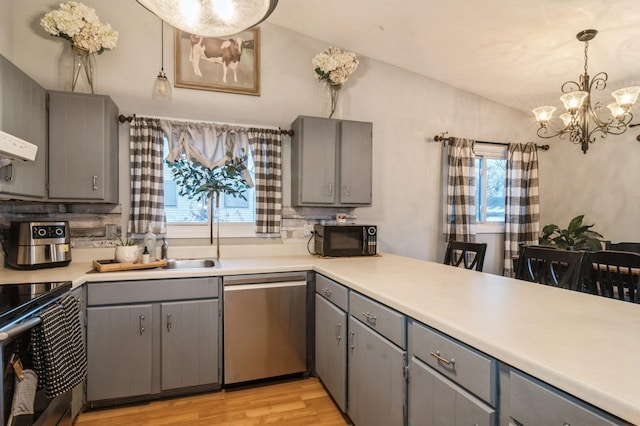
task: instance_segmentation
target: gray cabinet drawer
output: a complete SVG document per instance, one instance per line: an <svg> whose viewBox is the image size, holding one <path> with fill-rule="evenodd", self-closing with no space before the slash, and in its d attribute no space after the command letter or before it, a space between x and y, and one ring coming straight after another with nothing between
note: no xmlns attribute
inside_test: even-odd
<svg viewBox="0 0 640 426"><path fill-rule="evenodd" d="M410 352L437 371L495 407L497 403L497 377L498 365L496 360L443 334L412 321L409 325L409 344Z"/></svg>
<svg viewBox="0 0 640 426"><path fill-rule="evenodd" d="M605 425L622 425L626 423L614 418L603 412L600 412L577 399L561 392L544 383L523 374L517 371L511 370L509 374L509 384L510 414L511 418L521 425L575 426L582 425L596 426Z"/></svg>
<svg viewBox="0 0 640 426"><path fill-rule="evenodd" d="M348 309L348 289L334 281L316 273L316 292L339 307L346 312Z"/></svg>
<svg viewBox="0 0 640 426"><path fill-rule="evenodd" d="M206 277L202 278L188 278L132 281L89 283L87 300L89 306L116 304L125 304L145 302L179 300L209 298L217 298L219 294L219 277Z"/></svg>
<svg viewBox="0 0 640 426"><path fill-rule="evenodd" d="M406 317L399 313L383 305L357 293L352 290L349 294L349 311L350 315L359 320L391 341L402 348L406 350L406 340L405 336L406 324Z"/></svg>

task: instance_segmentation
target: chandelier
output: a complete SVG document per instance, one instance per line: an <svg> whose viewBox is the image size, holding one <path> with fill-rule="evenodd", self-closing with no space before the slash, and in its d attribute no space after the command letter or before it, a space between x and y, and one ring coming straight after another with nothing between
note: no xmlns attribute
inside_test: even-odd
<svg viewBox="0 0 640 426"><path fill-rule="evenodd" d="M610 134L617 135L623 134L628 128L633 116L630 111L632 106L636 101L640 92L640 86L629 87L614 91L612 95L617 101L608 105L612 118L602 116L603 106L599 101L592 104L592 90L603 91L606 87L608 76L605 72L600 72L590 79L587 66L589 41L596 36L597 30L589 29L580 32L575 36L579 41L584 42L584 73L580 77L579 81L567 81L560 87L564 94L560 97L567 111L559 116L565 127L558 129L553 127L549 122L556 108L552 106L541 106L532 110L539 124L537 132L538 136L546 139L558 136L562 139L567 135L572 143L581 145L582 152L586 154L590 143L594 143L598 135L603 138Z"/></svg>
<svg viewBox="0 0 640 426"><path fill-rule="evenodd" d="M139 3L163 20L176 28L195 35L210 37L219 37L232 35L252 27L263 21L275 10L278 0L138 0Z"/></svg>

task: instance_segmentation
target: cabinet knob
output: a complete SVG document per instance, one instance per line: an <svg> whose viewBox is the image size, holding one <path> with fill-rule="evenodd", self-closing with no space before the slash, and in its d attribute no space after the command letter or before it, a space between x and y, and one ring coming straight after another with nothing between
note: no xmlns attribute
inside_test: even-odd
<svg viewBox="0 0 640 426"><path fill-rule="evenodd" d="M330 298L332 294L332 291L330 289L324 288L323 290L325 297Z"/></svg>

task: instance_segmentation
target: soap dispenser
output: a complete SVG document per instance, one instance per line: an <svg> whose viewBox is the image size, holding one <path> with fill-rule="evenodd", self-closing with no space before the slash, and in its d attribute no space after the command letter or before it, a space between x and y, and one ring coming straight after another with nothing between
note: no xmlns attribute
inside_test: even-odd
<svg viewBox="0 0 640 426"><path fill-rule="evenodd" d="M144 236L144 246L148 252L150 261L156 261L156 236L152 231L152 227L150 223L147 231Z"/></svg>

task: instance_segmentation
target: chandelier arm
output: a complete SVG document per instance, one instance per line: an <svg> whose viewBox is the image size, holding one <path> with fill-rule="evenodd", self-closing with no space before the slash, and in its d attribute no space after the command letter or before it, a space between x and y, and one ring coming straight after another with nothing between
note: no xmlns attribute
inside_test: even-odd
<svg viewBox="0 0 640 426"><path fill-rule="evenodd" d="M591 118L596 125L596 128L608 128L613 125L614 119L604 120L601 119L598 113L602 110L603 105L599 102L596 102L593 107L589 104L587 107L588 116Z"/></svg>
<svg viewBox="0 0 640 426"><path fill-rule="evenodd" d="M537 134L540 138L549 139L556 137L560 137L562 139L564 136L565 131L564 129L558 130L549 124L543 125L545 126L540 125L537 130ZM549 130L551 130L552 134L549 134Z"/></svg>
<svg viewBox="0 0 640 426"><path fill-rule="evenodd" d="M600 91L604 90L606 87L608 79L608 74L605 72L599 72L592 78L591 82L587 91L591 93L592 89L594 89Z"/></svg>
<svg viewBox="0 0 640 426"><path fill-rule="evenodd" d="M567 81L563 83L561 87L561 91L564 93L570 93L570 92L583 90L581 84L575 81ZM571 86L575 86L576 87L571 87Z"/></svg>

